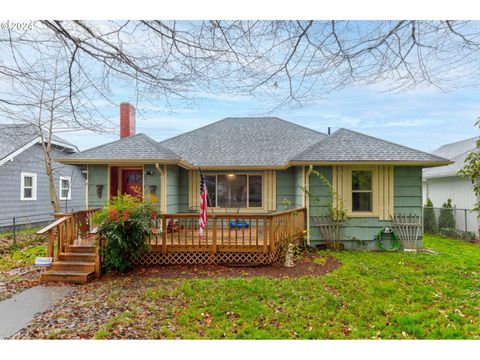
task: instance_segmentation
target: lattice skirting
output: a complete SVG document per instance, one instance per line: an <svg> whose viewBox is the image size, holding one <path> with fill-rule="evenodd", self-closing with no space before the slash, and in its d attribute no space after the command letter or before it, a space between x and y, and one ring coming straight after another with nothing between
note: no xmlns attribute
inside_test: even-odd
<svg viewBox="0 0 480 360"><path fill-rule="evenodd" d="M141 265L145 266L152 265L181 264L257 264L266 265L276 262L285 252L285 247L282 246L277 248L274 252L263 253L253 252L223 252L219 253L199 252L170 252L166 253L156 252L150 252L146 253L134 261L134 265Z"/></svg>

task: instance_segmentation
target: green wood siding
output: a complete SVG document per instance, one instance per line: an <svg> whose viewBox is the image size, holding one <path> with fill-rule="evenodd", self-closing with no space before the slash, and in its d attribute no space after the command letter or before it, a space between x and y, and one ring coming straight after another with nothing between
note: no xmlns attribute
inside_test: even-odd
<svg viewBox="0 0 480 360"><path fill-rule="evenodd" d="M167 184L166 188L167 198L167 204L166 209L167 213L173 213L184 212L188 211L188 173L186 170L175 165L167 165Z"/></svg>
<svg viewBox="0 0 480 360"><path fill-rule="evenodd" d="M91 208L101 207L107 202L108 198L108 165L87 165L88 177L88 207ZM97 195L97 185L103 185L102 197L101 195L100 199Z"/></svg>
<svg viewBox="0 0 480 360"><path fill-rule="evenodd" d="M154 164L145 164L144 167L144 195L147 196L151 194L150 186L155 186L155 190L153 194L157 200L157 204L160 205L161 195L161 178L159 173L156 168ZM147 173L152 173L151 175L147 175Z"/></svg>
<svg viewBox="0 0 480 360"><path fill-rule="evenodd" d="M409 213L421 215L422 211L422 174L421 167L417 167L400 166L394 168L394 213ZM381 221L377 218L369 218L352 218L345 222L342 231L342 237L346 248L355 249L375 249L376 245L374 240L379 231L385 226L390 224L390 221ZM332 201L327 187L322 183L318 177L312 174L310 177L310 216L325 214L328 212L328 204ZM311 219L310 229L311 235L311 245L314 246L323 242L316 228L313 219ZM314 167L318 170L331 182L332 167L324 168ZM317 196L317 200L312 198Z"/></svg>
<svg viewBox="0 0 480 360"><path fill-rule="evenodd" d="M294 207L301 207L302 205L302 200L304 196L304 192L302 188L303 184L303 178L304 174L303 167L295 167L294 189L295 201L294 205L296 206Z"/></svg>
<svg viewBox="0 0 480 360"><path fill-rule="evenodd" d="M276 173L276 210L281 211L291 207L295 206L296 197L295 194L295 167L291 167L286 170L278 171Z"/></svg>

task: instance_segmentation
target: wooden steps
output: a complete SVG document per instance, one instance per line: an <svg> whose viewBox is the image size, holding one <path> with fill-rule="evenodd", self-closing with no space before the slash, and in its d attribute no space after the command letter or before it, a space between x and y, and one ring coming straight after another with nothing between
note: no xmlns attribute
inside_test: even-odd
<svg viewBox="0 0 480 360"><path fill-rule="evenodd" d="M95 247L86 245L71 245L66 247L67 252L58 254L58 260L55 260L50 267L42 272L40 279L42 282L53 281L57 281L77 283L85 283L91 280L95 277L95 270L96 260Z"/></svg>

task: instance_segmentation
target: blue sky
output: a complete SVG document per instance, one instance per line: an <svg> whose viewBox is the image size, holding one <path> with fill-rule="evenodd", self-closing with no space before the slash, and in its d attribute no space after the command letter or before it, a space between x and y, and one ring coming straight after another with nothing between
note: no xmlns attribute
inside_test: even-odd
<svg viewBox="0 0 480 360"><path fill-rule="evenodd" d="M209 94L197 95L192 105L176 104L174 109L167 108L161 100L154 104L141 102L137 104L137 133L142 131L156 140L162 140L205 125L230 116L277 116L284 119L326 133L328 125L334 130L342 127L361 132L425 151L431 151L444 144L479 135L480 131L474 127L475 119L480 116L480 88L469 87L446 92L430 89L398 94L385 92L379 87L362 87L360 88L349 88L329 94L315 103L298 108L285 108L271 113L267 112L272 108L267 99L260 99L248 96L210 96ZM118 133L100 134L78 132L59 135L75 144L81 150L118 139ZM119 108L106 103L102 108L102 112L118 126ZM119 101L130 101L126 92L114 94Z"/></svg>

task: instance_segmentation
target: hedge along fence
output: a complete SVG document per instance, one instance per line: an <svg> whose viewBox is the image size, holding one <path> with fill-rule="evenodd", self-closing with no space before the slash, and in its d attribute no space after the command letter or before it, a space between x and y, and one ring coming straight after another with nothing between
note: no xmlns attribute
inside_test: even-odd
<svg viewBox="0 0 480 360"><path fill-rule="evenodd" d="M424 232L427 233L437 233L446 236L464 240L473 241L479 238L479 230L477 227L478 222L477 219L478 213L474 212L469 209L458 208L454 207L448 208L428 206L423 206ZM427 205L432 203L427 200Z"/></svg>

